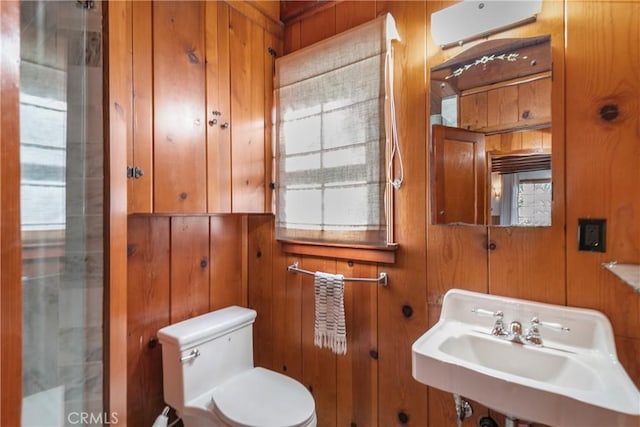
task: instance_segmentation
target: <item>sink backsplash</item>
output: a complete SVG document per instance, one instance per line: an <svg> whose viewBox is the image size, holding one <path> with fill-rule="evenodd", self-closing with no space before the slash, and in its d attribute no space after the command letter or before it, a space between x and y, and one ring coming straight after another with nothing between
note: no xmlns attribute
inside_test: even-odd
<svg viewBox="0 0 640 427"><path fill-rule="evenodd" d="M607 317L600 312L595 310L549 304L526 300L454 289L445 295L442 309L441 318L455 317L462 322L477 325L483 331L490 332L496 319L474 313L473 309L480 309L492 312L501 311L505 314L503 320L507 327L511 321L519 321L522 325L523 331L528 330L532 317L537 317L542 322L556 323L569 328L571 331L560 331L540 325L540 330L545 346L560 348L567 346L586 348L598 348L609 354L616 354L611 325ZM452 316L455 311L457 315Z"/></svg>

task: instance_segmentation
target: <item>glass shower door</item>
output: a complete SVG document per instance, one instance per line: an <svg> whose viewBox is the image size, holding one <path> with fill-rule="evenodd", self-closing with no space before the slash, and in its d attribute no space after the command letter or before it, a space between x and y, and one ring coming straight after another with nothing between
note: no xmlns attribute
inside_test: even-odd
<svg viewBox="0 0 640 427"><path fill-rule="evenodd" d="M110 420L103 419L103 191L104 185L102 119L102 12L100 1L43 1L21 1L20 137L21 141L21 220L23 252L23 426L104 425Z"/></svg>

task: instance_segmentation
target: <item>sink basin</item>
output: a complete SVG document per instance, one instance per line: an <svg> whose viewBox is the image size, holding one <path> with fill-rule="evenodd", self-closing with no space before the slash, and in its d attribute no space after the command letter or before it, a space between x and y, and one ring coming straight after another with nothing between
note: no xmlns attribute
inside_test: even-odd
<svg viewBox="0 0 640 427"><path fill-rule="evenodd" d="M413 378L427 385L468 398L514 418L556 426L640 426L640 393L617 359L611 326L607 318L599 311L554 305L453 289L445 295L440 319L437 324L416 340L412 347ZM525 330L533 317L538 317L540 321L567 327L570 331L541 327L543 346L537 346L512 342L491 334L496 318L476 314L497 312L504 311L504 323L519 321Z"/></svg>

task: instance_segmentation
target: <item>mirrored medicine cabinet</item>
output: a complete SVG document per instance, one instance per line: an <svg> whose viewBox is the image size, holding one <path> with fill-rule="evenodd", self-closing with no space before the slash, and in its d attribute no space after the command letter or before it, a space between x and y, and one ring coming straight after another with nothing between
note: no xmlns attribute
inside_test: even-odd
<svg viewBox="0 0 640 427"><path fill-rule="evenodd" d="M550 226L552 201L551 148L551 92L552 68L550 35L528 38L491 40L478 44L430 70L430 137L432 224L471 224L497 226Z"/></svg>

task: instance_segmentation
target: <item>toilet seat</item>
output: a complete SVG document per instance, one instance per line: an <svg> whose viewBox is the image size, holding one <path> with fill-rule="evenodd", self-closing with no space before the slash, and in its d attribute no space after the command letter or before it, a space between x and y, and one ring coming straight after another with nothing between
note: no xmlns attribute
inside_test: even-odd
<svg viewBox="0 0 640 427"><path fill-rule="evenodd" d="M237 375L221 384L214 389L211 398L215 413L226 422L236 426L249 427L294 427L312 425L315 418L315 404L313 398L307 389L300 383L284 375L262 368L257 367Z"/></svg>

